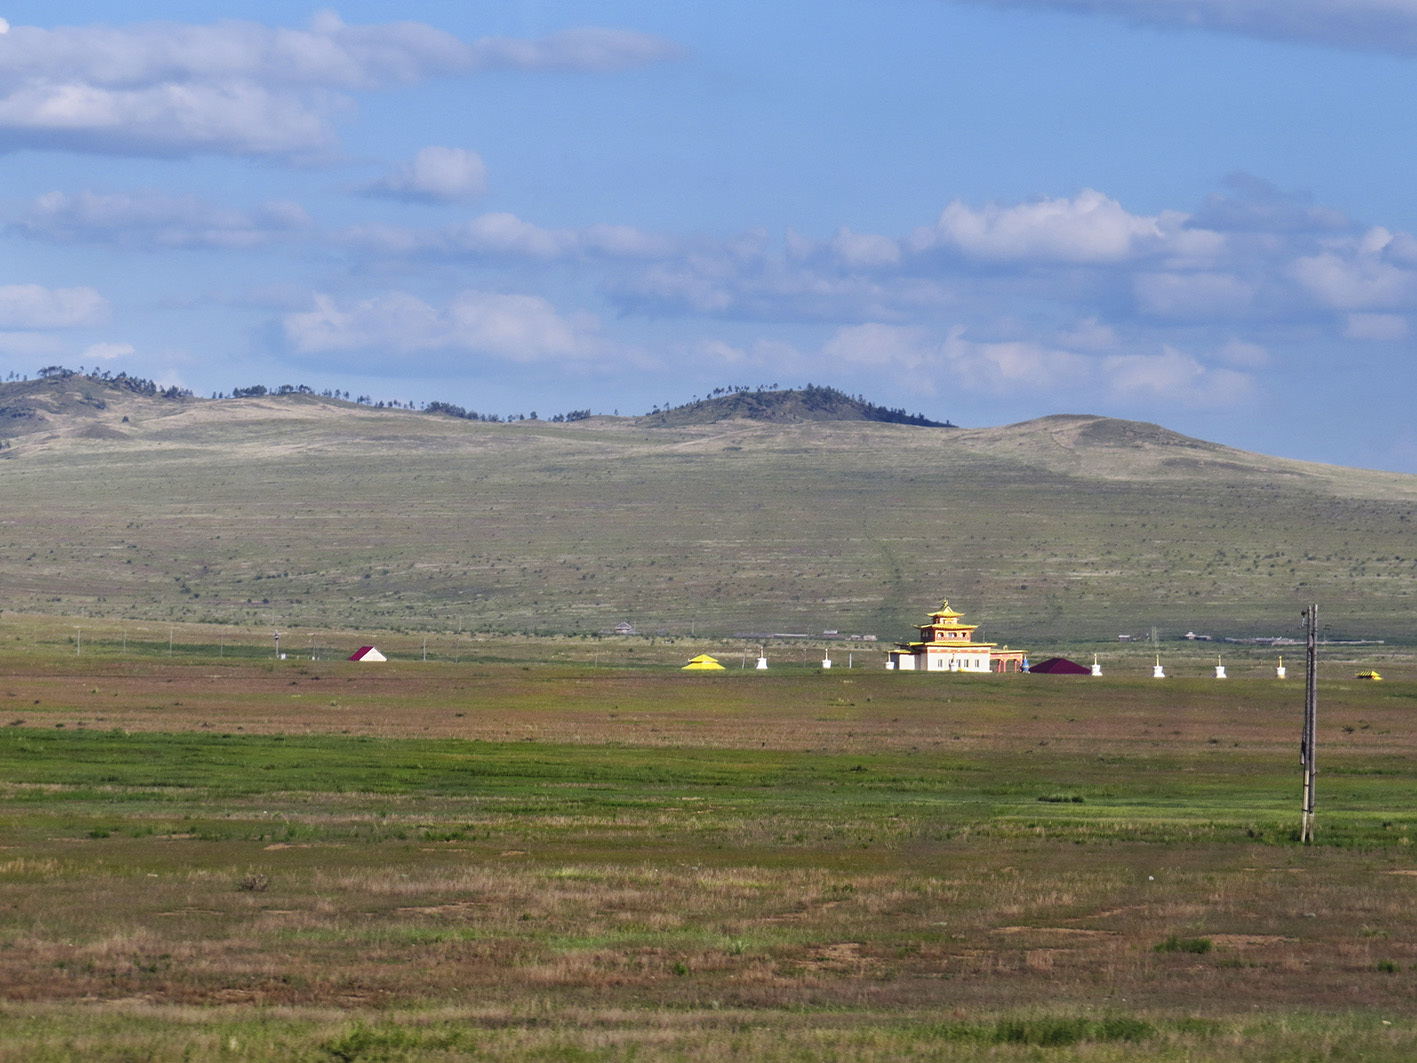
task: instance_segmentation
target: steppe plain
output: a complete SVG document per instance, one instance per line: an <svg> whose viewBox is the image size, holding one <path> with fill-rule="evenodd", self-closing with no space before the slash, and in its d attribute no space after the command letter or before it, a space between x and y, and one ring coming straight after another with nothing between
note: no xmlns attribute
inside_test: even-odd
<svg viewBox="0 0 1417 1063"><path fill-rule="evenodd" d="M1129 424L1077 417L964 433L873 424L478 424L294 397L228 404L143 405L98 392L0 450L0 581L0 1060L897 1060L1402 1060L1417 1049L1413 730L1417 691L1407 520L1417 504L1413 478L1277 462ZM880 645L844 640L744 640L732 632L823 629L902 639L944 593L996 638L1104 662L1102 679L887 674ZM1280 682L1274 646L1178 640L1183 631L1298 637L1297 608L1322 603L1319 845L1296 845L1302 660L1292 647ZM680 673L677 665L706 649L730 667L712 676ZM344 660L370 641L392 658L380 666ZM627 640L596 633L623 618L647 633ZM1149 677L1158 651L1172 677Z"/></svg>

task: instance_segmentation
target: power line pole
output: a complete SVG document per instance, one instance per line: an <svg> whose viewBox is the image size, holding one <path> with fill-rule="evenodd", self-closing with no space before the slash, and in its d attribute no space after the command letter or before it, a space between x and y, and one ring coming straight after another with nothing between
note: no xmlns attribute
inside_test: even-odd
<svg viewBox="0 0 1417 1063"><path fill-rule="evenodd" d="M1303 732L1301 740L1301 762L1303 773L1303 781L1301 807L1301 842L1306 845L1313 843L1315 825L1316 721L1317 605L1312 603L1304 613L1306 629L1306 682Z"/></svg>

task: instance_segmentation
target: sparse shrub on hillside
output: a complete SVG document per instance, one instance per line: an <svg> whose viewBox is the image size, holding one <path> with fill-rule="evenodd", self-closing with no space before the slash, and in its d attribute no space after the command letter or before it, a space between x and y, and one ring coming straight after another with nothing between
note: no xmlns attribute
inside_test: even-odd
<svg viewBox="0 0 1417 1063"><path fill-rule="evenodd" d="M1164 953L1178 952L1196 954L1204 954L1211 951L1213 944L1210 938L1181 938L1172 933L1168 938L1154 946L1154 951Z"/></svg>
<svg viewBox="0 0 1417 1063"><path fill-rule="evenodd" d="M238 891L247 892L263 893L269 888L270 882L269 877L263 873L248 873L237 880L236 887Z"/></svg>

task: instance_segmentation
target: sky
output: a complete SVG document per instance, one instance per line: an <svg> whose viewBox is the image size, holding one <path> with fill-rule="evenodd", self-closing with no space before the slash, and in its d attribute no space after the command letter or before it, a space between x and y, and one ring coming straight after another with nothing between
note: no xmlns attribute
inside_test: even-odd
<svg viewBox="0 0 1417 1063"><path fill-rule="evenodd" d="M1127 417L1268 455L1417 473L1417 179L1417 0L680 0L508 0L499 4L349 2L336 7L159 0L0 3L0 379L31 376L49 364L135 375L207 396L257 384L306 386L407 403L448 402L486 414L643 413L732 387L824 385L961 426L1001 425L1062 412Z"/></svg>

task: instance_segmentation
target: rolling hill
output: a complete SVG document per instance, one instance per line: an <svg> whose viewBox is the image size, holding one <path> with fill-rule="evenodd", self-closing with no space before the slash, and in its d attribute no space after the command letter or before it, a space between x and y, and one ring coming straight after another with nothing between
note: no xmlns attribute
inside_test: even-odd
<svg viewBox="0 0 1417 1063"><path fill-rule="evenodd" d="M659 427L681 427L744 420L789 423L807 421L867 421L941 428L954 426L946 422L933 421L920 414L909 414L903 409L888 409L828 387L818 387L810 384L800 389L782 390L719 389L723 394L654 412L638 420L644 425Z"/></svg>
<svg viewBox="0 0 1417 1063"><path fill-rule="evenodd" d="M902 639L943 596L985 627L981 635L1017 643L1113 639L1119 634L1297 635L1300 606L1320 601L1330 637L1417 641L1417 477L1302 463L1238 451L1139 423L1068 414L1000 428L969 429L799 416L800 391L759 399L757 417L733 394L679 416L489 423L404 409L381 409L301 393L208 401L76 375L0 385L0 607L69 616L301 626L593 633L627 620L643 633L837 632Z"/></svg>

